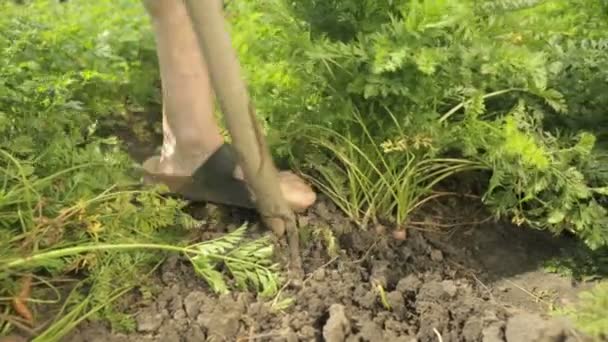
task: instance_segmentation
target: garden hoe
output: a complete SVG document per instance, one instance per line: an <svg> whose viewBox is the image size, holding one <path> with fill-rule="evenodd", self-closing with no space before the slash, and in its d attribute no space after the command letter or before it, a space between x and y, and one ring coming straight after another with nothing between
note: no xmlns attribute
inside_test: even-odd
<svg viewBox="0 0 608 342"><path fill-rule="evenodd" d="M235 51L232 46L223 15L222 2L216 1L185 0L201 50L201 53L208 65L212 85L226 119L226 124L232 140L237 164L241 166L245 179L255 198L255 206L264 222L274 233L280 242L286 232L289 249L291 278L295 281L303 276L299 248L299 240L294 213L286 202L280 189L277 171L264 138L245 84L241 76L240 65ZM207 170L212 173L231 171L237 166L227 162L208 164L221 169ZM244 203L234 203L239 206L253 207L253 203L248 201L248 194L243 194ZM245 191L236 184L226 184L226 190ZM233 153L226 147L219 150L219 154ZM218 159L231 160L218 155Z"/></svg>

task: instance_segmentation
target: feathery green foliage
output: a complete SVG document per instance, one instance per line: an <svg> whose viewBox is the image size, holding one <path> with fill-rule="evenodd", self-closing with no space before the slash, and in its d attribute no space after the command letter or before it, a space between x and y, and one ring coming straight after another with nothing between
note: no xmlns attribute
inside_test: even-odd
<svg viewBox="0 0 608 342"><path fill-rule="evenodd" d="M261 114L270 123L268 129L279 155L288 155L293 164L323 175L320 188L339 194L338 205L353 217L368 206L370 185L353 192L352 184L370 182L360 175L369 173L396 174L408 163L397 163L372 171L371 165L383 165L377 154L377 146L425 138L428 143L422 151L409 145L401 159L408 160L410 154L423 154L425 158L460 157L480 164L490 172L483 199L496 216L508 218L517 223L554 232L572 231L594 249L608 244L606 197L607 174L602 149L605 144L605 101L608 54L603 34L608 28L606 2L570 1L523 1L519 0L469 1L456 0L326 1L307 0L290 3L279 0L241 1L230 6L235 39ZM330 139L323 133L303 131L304 123L336 132ZM353 119L353 112L359 113L369 134L363 134L361 123ZM334 176L341 173L339 182Z"/></svg>
<svg viewBox="0 0 608 342"><path fill-rule="evenodd" d="M608 338L608 281L603 281L592 289L588 291L582 292L579 296L580 302L574 305L556 310L555 314L562 316L564 315L572 319L578 328L591 336L601 339Z"/></svg>
<svg viewBox="0 0 608 342"><path fill-rule="evenodd" d="M58 340L84 318L109 319L115 329L132 329L134 324L130 316L116 310L112 304L119 296L136 287L146 289L149 273L168 252L185 253L200 268L228 265L231 271L228 277L216 270L215 278L203 278L213 284L233 279L240 286L248 285L267 294L274 292L278 283L276 268L271 262L272 249L264 239L251 242L242 241L244 228L240 229L238 238L227 236L229 250L210 252L218 241L192 246L184 246L186 232L201 224L182 212L185 203L176 199L160 197L157 187L141 190L135 167L118 139L110 134L151 103L158 101L158 69L152 32L142 5L139 0L97 1L73 0L66 4L50 1L37 1L17 6L10 1L0 3L3 15L0 19L0 132L4 138L0 143L0 310L18 320L10 302L21 290L20 278L32 273L36 280L27 304L31 306L48 303L65 305L56 320L36 339L46 341ZM54 279L76 277L70 297L43 301L35 299L51 292L60 295ZM0 334L8 333L15 326L2 318L0 322Z"/></svg>
<svg viewBox="0 0 608 342"><path fill-rule="evenodd" d="M0 131L4 138L0 144L0 164L2 186L0 193L0 258L5 261L87 243L102 243L142 241L152 242L175 236L168 228L187 220L180 212L183 203L172 199L160 198L155 191L139 191L135 189L131 162L115 138L102 135L99 130L105 120L118 118L143 105L155 96L153 81L157 75L146 70L154 65L154 51L150 34L145 30L146 20L139 3L131 1L102 1L93 6L77 1L67 7L55 2L33 2L19 7L8 1L0 4L4 16L0 20ZM141 284L141 273L158 261L158 256L138 252L126 255L98 251L71 255L58 259L50 259L32 268L2 271L0 285L3 309L9 307L11 298L19 291L18 279L27 272L42 273L45 278L52 279L76 272L89 275L86 285L90 292L88 308L107 302L118 286L132 287ZM42 283L31 292L34 299L50 287L52 283ZM105 307L98 313L103 317L117 316L111 307ZM11 327L2 322L3 331ZM122 10L118 16L115 5Z"/></svg>
<svg viewBox="0 0 608 342"><path fill-rule="evenodd" d="M596 250L608 245L606 131L608 78L607 9L606 1L516 0L332 0L326 1L242 0L227 3L233 41L241 58L257 109L277 155L316 176L313 180L351 219L364 227L369 220L386 219L404 227L411 212L434 195L433 186L457 172L475 170L485 185L483 200L497 216L557 233L571 231ZM17 281L25 272L42 272L51 278L77 271L88 276L77 289L89 288L88 296L74 290L63 313L41 338L57 338L83 317L112 317L114 325L130 328L133 323L106 304L141 281L165 253L149 253L150 249L185 253L196 271L218 292L227 292L232 281L237 288L251 287L267 295L275 292L279 283L276 266L269 260L272 250L265 239L244 243L244 227L215 241L186 246L180 241L182 234L197 223L181 212L182 202L158 196L156 189L135 190L134 167L117 139L106 132L121 126L149 103L159 101L158 72L152 34L139 0L97 1L72 0L66 5L51 1L29 2L24 6L1 2L0 35L0 132L5 138L0 143L0 261L0 288L3 306L20 290ZM592 315L583 317L581 324L602 325L596 310L587 306ZM0 329L4 333L12 327L5 323Z"/></svg>
<svg viewBox="0 0 608 342"><path fill-rule="evenodd" d="M484 185L483 202L498 216L520 224L556 232L571 231L597 252L608 246L607 145L608 41L604 38L608 28L608 5L607 1L513 0L421 0L381 0L301 1L265 0L231 2L234 43L238 47L260 115L269 123L266 127L279 156L288 156L291 163L314 174L316 185L356 222L364 223L376 216L388 215L396 223L408 218L382 204L389 203L404 208L429 196L432 183L415 181L429 173L409 162L448 158L468 159L480 168L479 179ZM600 310L590 298L577 314L579 325L592 332L607 328ZM602 289L589 294L601 305ZM594 260L585 267L597 271L598 264ZM353 113L360 113L361 120L353 119ZM400 192L413 201L394 195ZM407 189L394 185L413 185Z"/></svg>
<svg viewBox="0 0 608 342"><path fill-rule="evenodd" d="M257 291L263 296L271 296L277 294L279 281L278 274L278 265L272 261L273 249L269 236L243 243L246 224L231 233L214 240L202 242L189 248L198 251L196 255L190 258L195 270L207 281L213 290L219 293L228 293L229 289L224 279L224 275L218 270L220 263L224 264L235 281L237 288L244 289L251 287Z"/></svg>

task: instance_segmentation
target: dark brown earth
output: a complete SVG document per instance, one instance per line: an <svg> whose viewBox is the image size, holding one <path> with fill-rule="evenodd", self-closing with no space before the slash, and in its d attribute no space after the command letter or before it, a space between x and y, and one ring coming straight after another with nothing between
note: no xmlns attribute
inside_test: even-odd
<svg viewBox="0 0 608 342"><path fill-rule="evenodd" d="M136 320L136 332L126 334L113 331L104 322L86 322L63 340L68 342L137 341L299 341L482 341L486 342L567 341L592 341L573 329L568 321L547 316L550 307L574 302L578 292L591 286L542 271L542 264L550 258L567 254L582 247L569 237L556 238L542 232L499 223L465 221L481 221L478 202L470 198L432 204L415 217L404 241L395 241L387 227L378 226L365 230L354 228L329 201L321 198L317 205L299 218L301 228L307 231L329 229L337 239L340 251L337 257L330 256L322 240L310 239L302 246L306 280L301 288L286 287L276 301L258 298L252 293L235 293L219 296L212 293L204 281L197 276L187 262L176 257L166 260L153 279L159 293L151 300L144 300L135 292L123 303ZM252 215L235 210L229 217L201 228L201 237L211 238L237 226ZM138 144L127 138L129 150L139 162L159 143ZM204 217L213 209L198 206L192 209L195 216ZM295 301L283 310L272 305L291 298ZM381 301L380 286L384 291L386 303Z"/></svg>
<svg viewBox="0 0 608 342"><path fill-rule="evenodd" d="M137 332L129 334L113 333L103 323L89 322L70 335L65 341L354 341L482 341L490 342L549 341L591 341L575 331L566 320L546 317L547 303L558 304L572 301L580 287L568 280L538 270L543 260L577 246L566 238L556 239L539 232L486 222L478 227L455 227L452 231L436 229L433 233L409 229L406 241L395 241L385 229L355 230L330 203L322 199L310 212L300 218L300 224L311 229L330 228L338 238L341 252L337 258L329 257L322 242L311 240L304 248L304 261L307 277L302 289L287 288L279 299L295 298L293 305L281 311L272 309L272 300L257 299L253 293L237 293L221 296L214 295L186 262L177 258L168 259L157 274L156 282L162 289L154 301L130 303L137 323ZM236 226L240 221L235 218L231 225L225 223L207 228L207 235L214 231L220 234L229 226ZM381 302L378 285L384 289L389 308Z"/></svg>

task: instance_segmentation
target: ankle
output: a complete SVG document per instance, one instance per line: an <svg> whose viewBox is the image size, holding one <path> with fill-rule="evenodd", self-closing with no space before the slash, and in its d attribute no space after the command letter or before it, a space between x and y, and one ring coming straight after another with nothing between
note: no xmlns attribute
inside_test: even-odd
<svg viewBox="0 0 608 342"><path fill-rule="evenodd" d="M199 152L201 153L171 153L173 154L162 153L160 158L159 167L159 172L165 174L177 176L191 176L194 172L204 161L208 157L209 153Z"/></svg>
<svg viewBox="0 0 608 342"><path fill-rule="evenodd" d="M224 141L220 140L218 141L207 141L203 144L199 143L195 144L189 144L185 146L168 143L164 143L161 152L159 168L162 173L180 176L189 176L193 174L216 150L220 148Z"/></svg>

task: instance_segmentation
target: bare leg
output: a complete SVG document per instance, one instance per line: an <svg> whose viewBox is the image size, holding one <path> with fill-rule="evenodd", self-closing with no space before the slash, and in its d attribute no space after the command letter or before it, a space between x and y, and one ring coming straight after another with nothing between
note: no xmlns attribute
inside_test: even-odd
<svg viewBox="0 0 608 342"><path fill-rule="evenodd" d="M207 69L199 50L198 43L184 4L182 0L144 0L144 4L151 17L156 39L163 91L163 125L164 139L160 157L151 158L144 163L144 168L151 173L179 176L189 176L213 153L224 143L213 114L213 96ZM281 189L286 199L295 210L302 210L313 204L316 199L314 191L298 177L288 172L280 172ZM242 175L237 168L235 176L242 179Z"/></svg>
<svg viewBox="0 0 608 342"><path fill-rule="evenodd" d="M186 10L181 0L148 0L144 2L151 16L153 28L155 32L163 92L163 126L164 138L158 172L186 176L191 174L207 157L223 143L217 124L213 115L213 98L206 67L202 60L194 33L191 28Z"/></svg>

